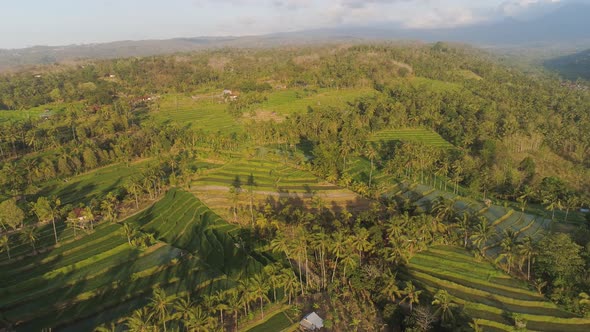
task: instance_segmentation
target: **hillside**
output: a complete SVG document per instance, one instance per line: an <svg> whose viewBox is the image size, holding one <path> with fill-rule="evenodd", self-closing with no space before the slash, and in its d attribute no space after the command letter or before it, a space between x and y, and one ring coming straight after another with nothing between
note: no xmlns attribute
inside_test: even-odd
<svg viewBox="0 0 590 332"><path fill-rule="evenodd" d="M552 11L542 16L527 20L508 17L500 21L487 22L451 28L429 29L425 28L417 29L403 28L393 22L383 22L365 25L343 25L318 29L313 29L290 32L279 32L265 35L243 36L179 38L158 40L132 40L90 44L53 46L37 46L20 49L0 49L0 72L19 68L58 63L68 63L91 59L106 59L170 54L209 49L236 48L263 48L281 46L307 46L325 43L362 43L378 41L419 41L430 42L441 41L465 43L482 46L492 49L532 48L538 51L545 49L557 49L560 53L571 48L590 45L590 36L586 33L590 29L587 18L590 14L590 5L583 3L568 3L555 6Z"/></svg>
<svg viewBox="0 0 590 332"><path fill-rule="evenodd" d="M578 79L590 80L590 50L586 50L578 53L555 58L547 61L543 64L548 68L555 71L565 78L574 81Z"/></svg>

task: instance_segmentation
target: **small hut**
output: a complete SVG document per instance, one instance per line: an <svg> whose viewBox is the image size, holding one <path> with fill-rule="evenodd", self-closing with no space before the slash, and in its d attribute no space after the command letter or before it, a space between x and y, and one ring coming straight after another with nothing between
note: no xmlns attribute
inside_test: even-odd
<svg viewBox="0 0 590 332"><path fill-rule="evenodd" d="M315 331L319 330L324 327L323 326L323 320L320 316L315 313L317 312L312 312L304 317L300 322L300 327L305 331Z"/></svg>

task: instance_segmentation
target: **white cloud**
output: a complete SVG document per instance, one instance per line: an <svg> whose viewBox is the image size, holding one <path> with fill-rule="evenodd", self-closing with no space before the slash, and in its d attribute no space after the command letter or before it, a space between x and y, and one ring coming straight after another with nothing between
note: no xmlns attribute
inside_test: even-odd
<svg viewBox="0 0 590 332"><path fill-rule="evenodd" d="M499 15L512 17L516 17L523 16L528 17L538 15L548 11L563 3L561 0L509 0L505 1L498 6Z"/></svg>

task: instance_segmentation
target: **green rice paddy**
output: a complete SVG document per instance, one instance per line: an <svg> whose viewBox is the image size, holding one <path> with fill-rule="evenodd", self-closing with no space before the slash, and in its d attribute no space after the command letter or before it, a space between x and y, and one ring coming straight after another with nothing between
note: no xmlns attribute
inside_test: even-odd
<svg viewBox="0 0 590 332"><path fill-rule="evenodd" d="M590 326L590 319L581 318L572 313L563 310L553 303L545 300L543 296L528 288L526 283L513 278L496 268L488 262L475 260L469 252L459 247L445 246L438 246L414 256L407 267L407 271L403 273L405 277L410 278L423 288L432 293L439 289L447 290L455 302L463 305L466 313L479 321L485 330L513 331L514 324L508 316L512 313L519 313L527 320L527 329L537 331L587 331Z"/></svg>
<svg viewBox="0 0 590 332"><path fill-rule="evenodd" d="M144 248L130 246L120 224L100 224L93 233L80 239L64 242L54 249L32 256L21 256L10 261L4 260L0 262L0 319L8 322L19 331L40 330L44 328L53 328L77 331L89 331L99 324L119 319L147 302L153 287L160 286L168 293L182 296L189 293L196 297L221 289L232 288L235 284L235 278L242 276L246 277L261 270L272 258L263 252L246 253L237 243L241 242L239 231L236 227L228 224L206 207L190 193L172 189L156 204L125 221L137 227L141 234L152 233L158 241L150 247Z"/></svg>

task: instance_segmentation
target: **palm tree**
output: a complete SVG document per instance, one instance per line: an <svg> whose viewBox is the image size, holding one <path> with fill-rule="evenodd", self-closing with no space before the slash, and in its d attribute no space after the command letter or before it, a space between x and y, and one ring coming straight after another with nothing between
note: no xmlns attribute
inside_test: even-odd
<svg viewBox="0 0 590 332"><path fill-rule="evenodd" d="M362 263L362 256L363 252L368 252L373 249L373 243L369 239L370 234L367 229L363 227L359 227L353 233L349 239L351 244L353 248L357 250L359 254L359 267Z"/></svg>
<svg viewBox="0 0 590 332"><path fill-rule="evenodd" d="M476 226L470 238L472 241L478 248L481 251L483 247L487 242L491 238L497 233L496 229L490 225L489 221L485 217L481 216L480 221ZM486 254L483 251L482 254Z"/></svg>
<svg viewBox="0 0 590 332"><path fill-rule="evenodd" d="M109 192L100 203L101 210L105 213L106 213L106 219L110 221L114 221L116 218L116 209L118 201L118 199L115 193L113 192Z"/></svg>
<svg viewBox="0 0 590 332"><path fill-rule="evenodd" d="M381 291L381 293L387 297L387 298L393 302L395 302L397 298L401 297L401 291L398 286L396 278L396 274L389 270L388 270L384 276L384 285Z"/></svg>
<svg viewBox="0 0 590 332"><path fill-rule="evenodd" d="M175 311L176 316L182 320L184 322L186 322L190 320L191 311L194 306L194 302L191 301L190 296L186 296L188 297L177 299L173 305L173 307Z"/></svg>
<svg viewBox="0 0 590 332"><path fill-rule="evenodd" d="M134 332L142 332L155 331L154 327L151 322L152 315L147 307L143 307L142 309L135 310L132 315L128 317L125 324L129 330L129 331Z"/></svg>
<svg viewBox="0 0 590 332"><path fill-rule="evenodd" d="M453 310L457 305L451 302L450 296L446 290L438 290L434 296L434 299L431 304L437 307L435 314L441 318L443 324L452 324L454 320Z"/></svg>
<svg viewBox="0 0 590 332"><path fill-rule="evenodd" d="M190 313L189 320L185 322L185 326L188 331L199 332L210 332L212 325L212 319L202 310L200 306L195 306L191 308Z"/></svg>
<svg viewBox="0 0 590 332"><path fill-rule="evenodd" d="M93 212L91 207L87 206L88 207L85 207L83 211L83 215L87 221L88 220L90 222L90 226L92 230L93 228L93 223L95 219L95 216Z"/></svg>
<svg viewBox="0 0 590 332"><path fill-rule="evenodd" d="M358 262L357 261L355 255L351 249L349 248L342 253L342 257L341 261L344 267L343 273L343 277L345 281L346 279L346 272L349 267L351 269L356 267Z"/></svg>
<svg viewBox="0 0 590 332"><path fill-rule="evenodd" d="M155 316L157 316L159 321L162 325L164 331L168 330L167 329L166 324L170 317L169 307L174 303L174 299L168 297L163 289L158 287L154 288L152 297L150 301L150 308Z"/></svg>
<svg viewBox="0 0 590 332"><path fill-rule="evenodd" d="M224 311L229 309L229 307L225 300L226 294L220 291L216 292L215 297L216 302L213 308L214 313L215 312L219 312L220 314L220 319L222 331L224 328L224 317L223 313Z"/></svg>
<svg viewBox="0 0 590 332"><path fill-rule="evenodd" d="M372 176L374 168L374 159L378 156L377 151L373 145L369 144L365 152L366 157L369 158L371 166L370 168L369 181L369 187L371 187L372 183Z"/></svg>
<svg viewBox="0 0 590 332"><path fill-rule="evenodd" d="M542 279L539 278L532 281L532 283L533 285L540 295L544 294L543 293L543 289L547 286L547 281L545 281Z"/></svg>
<svg viewBox="0 0 590 332"><path fill-rule="evenodd" d="M254 177L254 176L251 172L247 180L248 191L249 201L249 208L251 216L251 225L254 225L254 212L253 208L254 198L254 187L258 185L256 183Z"/></svg>
<svg viewBox="0 0 590 332"><path fill-rule="evenodd" d="M334 256L334 265L331 280L333 283L336 272L338 266L338 262L343 250L345 246L345 234L340 231L336 231L332 236L330 243L330 251Z"/></svg>
<svg viewBox="0 0 590 332"><path fill-rule="evenodd" d="M321 289L325 288L327 283L326 270L326 253L330 240L329 236L325 232L323 228L319 226L313 226L313 232L309 235L312 249L314 249L315 253L316 260L319 262L321 275Z"/></svg>
<svg viewBox="0 0 590 332"><path fill-rule="evenodd" d="M531 262L534 258L537 252L532 239L530 236L526 236L518 246L518 252L521 256L522 257L527 260L527 280L530 280Z"/></svg>
<svg viewBox="0 0 590 332"><path fill-rule="evenodd" d="M454 199L447 199L442 196L435 199L433 206L433 211L435 215L439 220L444 221L451 218L455 212L455 203L456 203Z"/></svg>
<svg viewBox="0 0 590 332"><path fill-rule="evenodd" d="M126 236L128 240L128 244L131 246L132 244L131 240L137 233L137 229L134 227L129 223L125 222L122 229Z"/></svg>
<svg viewBox="0 0 590 332"><path fill-rule="evenodd" d="M6 235L4 235L0 237L0 250L1 250L6 252L9 260L11 259L10 250L10 240L8 236Z"/></svg>
<svg viewBox="0 0 590 332"><path fill-rule="evenodd" d="M142 193L143 189L142 182L141 178L136 177L132 177L126 184L125 187L128 192L134 196L135 203L136 207L136 209L139 209L139 195Z"/></svg>
<svg viewBox="0 0 590 332"><path fill-rule="evenodd" d="M279 286L280 280L280 268L281 268L280 264L276 263L274 264L270 264L264 267L263 271L271 285L272 285L273 293L273 301L276 302L276 290Z"/></svg>
<svg viewBox="0 0 590 332"><path fill-rule="evenodd" d="M409 282L406 282L406 286L402 292L403 295L404 293L404 298L400 301L403 302L408 302L411 312L413 309L413 304L419 304L419 296L420 296L422 292L421 290L417 290L416 288L411 281L407 281Z"/></svg>
<svg viewBox="0 0 590 332"><path fill-rule="evenodd" d="M297 277L292 269L283 269L281 272L281 276L282 282L281 282L284 292L286 293L288 297L288 301L289 305L291 304L291 300L298 287L299 287Z"/></svg>
<svg viewBox="0 0 590 332"><path fill-rule="evenodd" d="M261 310L262 318L264 318L264 312L263 308L265 299L268 300L267 294L269 290L269 287L265 280L261 274L256 274L251 280L250 286L253 293L260 301L260 306Z"/></svg>
<svg viewBox="0 0 590 332"><path fill-rule="evenodd" d="M465 248L467 247L468 239L470 235L471 229L471 220L469 214L464 212L460 217L455 218L456 222L456 226L459 231L463 234L463 243Z"/></svg>
<svg viewBox="0 0 590 332"><path fill-rule="evenodd" d="M37 202L33 203L32 208L34 212L38 217L39 221L50 220L52 221L53 228L55 240L56 245L58 242L57 232L56 229L55 220L58 216L60 212L59 207L60 209L61 202L59 198L54 198L48 199L45 197L39 197Z"/></svg>
<svg viewBox="0 0 590 332"><path fill-rule="evenodd" d="M242 306L241 299L239 295L235 290L231 290L228 294L228 310L229 310L233 313L234 317L235 332L236 331L238 331L238 322L239 312ZM289 302L290 300L290 294L289 296Z"/></svg>
<svg viewBox="0 0 590 332"><path fill-rule="evenodd" d="M32 175L34 174L37 167L37 162L35 159L29 158L27 159L23 159L19 166L23 167L26 171L28 183L30 186L32 183Z"/></svg>
<svg viewBox="0 0 590 332"><path fill-rule="evenodd" d="M35 226L31 226L29 227L24 227L21 232L20 237L21 237L21 241L25 243L29 243L31 245L33 249L33 253L36 254L36 248L35 244L38 239L38 232Z"/></svg>
<svg viewBox="0 0 590 332"><path fill-rule="evenodd" d="M502 248L502 252L495 261L499 261L505 258L507 266L508 270L509 274L517 254L515 243L516 245L516 241L517 235L510 229L504 230L504 235L500 244Z"/></svg>

